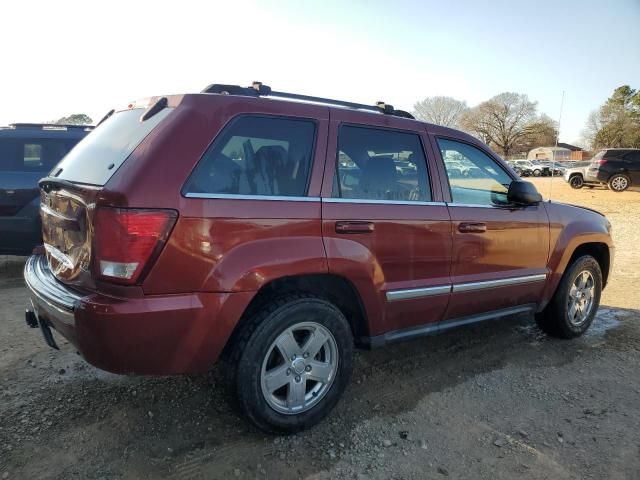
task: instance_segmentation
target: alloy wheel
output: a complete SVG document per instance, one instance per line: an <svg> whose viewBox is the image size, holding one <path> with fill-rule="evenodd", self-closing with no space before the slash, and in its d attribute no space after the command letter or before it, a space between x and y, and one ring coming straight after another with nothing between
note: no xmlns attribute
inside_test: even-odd
<svg viewBox="0 0 640 480"><path fill-rule="evenodd" d="M616 191L620 191L625 190L628 186L628 180L623 176L617 176L619 177L615 177L611 182L611 185L612 189Z"/></svg>
<svg viewBox="0 0 640 480"><path fill-rule="evenodd" d="M576 277L569 291L567 306L567 313L569 322L575 326L580 326L586 321L590 314L594 304L595 290L595 281L591 272L587 270L583 270Z"/></svg>
<svg viewBox="0 0 640 480"><path fill-rule="evenodd" d="M314 322L304 322L293 325L281 333L270 346L263 361L260 378L262 393L269 406L281 414L298 414L308 410L318 403L330 389L337 372L339 359L337 344L331 332L323 326Z"/></svg>

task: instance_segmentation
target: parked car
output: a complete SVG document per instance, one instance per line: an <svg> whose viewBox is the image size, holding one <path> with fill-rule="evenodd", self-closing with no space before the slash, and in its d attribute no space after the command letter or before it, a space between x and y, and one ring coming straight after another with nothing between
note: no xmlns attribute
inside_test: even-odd
<svg viewBox="0 0 640 480"><path fill-rule="evenodd" d="M607 185L613 192L621 192L634 185L640 185L640 149L624 149L608 149L602 150L594 156L588 169L586 176L587 180Z"/></svg>
<svg viewBox="0 0 640 480"><path fill-rule="evenodd" d="M532 167L534 170L534 176L551 176L551 166L550 162L543 161L539 160L532 160L531 163Z"/></svg>
<svg viewBox="0 0 640 480"><path fill-rule="evenodd" d="M532 162L528 160L514 160L509 163L519 176L525 177L532 176L538 177L544 175L549 169L541 165Z"/></svg>
<svg viewBox="0 0 640 480"><path fill-rule="evenodd" d="M67 125L29 124L13 124L7 127L0 127L0 255L30 255L35 246L41 244L41 231L39 209L39 197L38 180L46 175L61 158L88 133L91 127Z"/></svg>
<svg viewBox="0 0 640 480"><path fill-rule="evenodd" d="M609 221L596 211L558 203L544 203L532 183L522 182L500 158L474 137L450 128L423 123L388 105L369 106L280 92L258 83L249 88L214 84L198 94L157 97L115 111L40 184L45 248L28 259L24 273L32 304L25 317L29 326L40 327L49 346L57 346L53 331L69 340L86 360L101 369L119 373L176 374L206 371L221 359L228 389L249 420L268 432L293 432L316 424L336 405L350 379L354 347L373 348L495 318L530 312L547 333L564 338L578 337L590 327L608 278L613 252ZM473 165L479 176L472 178L448 175L448 158ZM400 155L417 169L413 177L399 175L394 162Z"/></svg>
<svg viewBox="0 0 640 480"><path fill-rule="evenodd" d="M599 183L595 182L588 182L585 180L586 176L586 172L591 162L589 160L584 162L574 162L571 167L567 166L564 171L563 178L571 187L575 189L579 189L585 186L591 188Z"/></svg>

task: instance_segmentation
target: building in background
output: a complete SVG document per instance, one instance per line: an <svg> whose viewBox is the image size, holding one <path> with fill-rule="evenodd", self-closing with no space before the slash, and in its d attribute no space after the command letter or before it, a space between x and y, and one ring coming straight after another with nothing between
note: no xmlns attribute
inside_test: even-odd
<svg viewBox="0 0 640 480"><path fill-rule="evenodd" d="M558 143L558 147L538 147L528 152L527 159L531 160L567 161L578 161L583 160L584 154L585 152L579 147L564 143Z"/></svg>

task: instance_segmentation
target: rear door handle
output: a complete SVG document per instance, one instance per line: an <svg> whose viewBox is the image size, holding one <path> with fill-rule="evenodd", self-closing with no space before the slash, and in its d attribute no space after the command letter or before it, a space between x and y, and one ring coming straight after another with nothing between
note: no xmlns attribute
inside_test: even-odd
<svg viewBox="0 0 640 480"><path fill-rule="evenodd" d="M486 232L487 228L485 223L459 223L458 228L459 232L464 233L482 233Z"/></svg>
<svg viewBox="0 0 640 480"><path fill-rule="evenodd" d="M335 227L336 233L347 234L355 234L372 233L374 230L374 223L365 221L337 221Z"/></svg>

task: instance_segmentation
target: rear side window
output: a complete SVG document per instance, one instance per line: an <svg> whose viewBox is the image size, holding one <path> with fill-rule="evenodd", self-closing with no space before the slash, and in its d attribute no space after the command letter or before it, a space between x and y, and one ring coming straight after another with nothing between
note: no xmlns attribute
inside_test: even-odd
<svg viewBox="0 0 640 480"><path fill-rule="evenodd" d="M199 194L283 196L305 196L311 166L315 133L315 125L314 121L272 117L244 116L233 120L214 142L200 161L187 183L184 193Z"/></svg>
<svg viewBox="0 0 640 480"><path fill-rule="evenodd" d="M336 174L334 178L333 197L349 199L363 199L381 201L431 201L431 194L427 179L426 160L418 134L353 126L342 126L340 130Z"/></svg>
<svg viewBox="0 0 640 480"><path fill-rule="evenodd" d="M28 139L16 138L0 139L0 171L17 172L36 172L45 173L51 170L67 153L77 142L77 140L63 139L44 139L32 138Z"/></svg>
<svg viewBox="0 0 640 480"><path fill-rule="evenodd" d="M68 181L101 186L105 184L147 135L171 112L173 108L166 108L141 123L140 118L145 109L138 108L118 112L112 115L82 140L64 159L57 167L55 172L57 177Z"/></svg>

